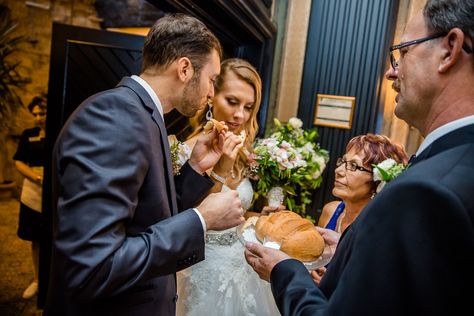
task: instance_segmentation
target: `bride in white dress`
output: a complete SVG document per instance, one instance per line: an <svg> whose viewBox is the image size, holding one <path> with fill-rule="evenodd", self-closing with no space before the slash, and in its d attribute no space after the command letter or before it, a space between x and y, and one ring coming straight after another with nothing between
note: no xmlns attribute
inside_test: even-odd
<svg viewBox="0 0 474 316"><path fill-rule="evenodd" d="M219 232L207 231L205 250L205 260L200 263L178 273L178 290L177 315L215 316L250 315L280 315L272 296L269 283L262 281L246 262L244 256L244 248L238 239L235 228ZM195 130L186 143L191 150L197 139L196 135L202 132L204 123L211 117L219 121L224 121L229 128L222 158L209 173L216 183L211 191L215 192L233 189L239 193L243 209L248 210L252 201L253 195L252 185L246 175L248 168L245 152L250 151L257 132L257 114L261 99L261 80L255 68L242 59L226 59L221 65L221 73L214 84L216 92L211 104L191 120ZM269 207L263 211L273 211ZM245 135L242 143L241 133Z"/></svg>

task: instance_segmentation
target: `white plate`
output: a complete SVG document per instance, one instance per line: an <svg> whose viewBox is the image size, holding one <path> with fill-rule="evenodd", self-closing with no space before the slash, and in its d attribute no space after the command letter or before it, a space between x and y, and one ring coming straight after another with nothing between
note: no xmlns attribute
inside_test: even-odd
<svg viewBox="0 0 474 316"><path fill-rule="evenodd" d="M314 261L308 262L302 262L308 270L313 270L326 265L329 263L333 255L331 248L326 244L323 252L321 256ZM236 227L238 237L241 243L245 246L245 242L253 242L263 244L256 238L255 227L253 224L242 230L244 223Z"/></svg>

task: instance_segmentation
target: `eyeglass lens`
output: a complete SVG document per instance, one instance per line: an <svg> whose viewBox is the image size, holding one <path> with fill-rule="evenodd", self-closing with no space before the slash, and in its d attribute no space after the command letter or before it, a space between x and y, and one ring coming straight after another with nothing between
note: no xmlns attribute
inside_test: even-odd
<svg viewBox="0 0 474 316"><path fill-rule="evenodd" d="M347 170L354 171L356 170L358 166L353 162L344 160L343 158L338 158L337 162L336 163L337 168L343 164L345 165L345 169Z"/></svg>
<svg viewBox="0 0 474 316"><path fill-rule="evenodd" d="M398 63L400 59L400 50L397 49L390 52L391 56L391 63L394 68L398 67Z"/></svg>
<svg viewBox="0 0 474 316"><path fill-rule="evenodd" d="M372 171L356 164L356 163L351 161L347 161L342 158L338 158L336 162L336 167L338 167L342 165L344 162L345 166L345 169L353 172L357 170L364 171L371 173L372 173Z"/></svg>

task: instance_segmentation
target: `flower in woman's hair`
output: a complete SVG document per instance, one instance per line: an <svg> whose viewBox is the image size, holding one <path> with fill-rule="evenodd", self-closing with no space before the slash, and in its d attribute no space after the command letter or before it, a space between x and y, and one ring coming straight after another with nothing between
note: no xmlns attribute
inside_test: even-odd
<svg viewBox="0 0 474 316"><path fill-rule="evenodd" d="M185 144L177 139L175 135L168 135L168 139L170 147L170 153L172 162L173 174L179 176L181 167L184 165L191 155L191 151L189 147Z"/></svg>
<svg viewBox="0 0 474 316"><path fill-rule="evenodd" d="M400 175L407 167L407 166L401 163L397 163L394 159L388 158L380 163L373 166L373 181L376 182L380 181L375 192L379 193L387 183L391 181Z"/></svg>

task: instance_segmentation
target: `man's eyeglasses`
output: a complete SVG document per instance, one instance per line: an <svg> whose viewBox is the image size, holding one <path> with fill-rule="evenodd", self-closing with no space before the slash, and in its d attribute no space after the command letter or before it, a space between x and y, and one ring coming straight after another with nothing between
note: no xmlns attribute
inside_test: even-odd
<svg viewBox="0 0 474 316"><path fill-rule="evenodd" d="M389 47L391 66L392 66L394 70L398 67L400 58L400 52L399 50L406 47L418 44L434 39L445 36L449 33L446 32L440 32L442 33L437 33L426 37L402 43ZM472 53L472 49L465 43L463 43L463 48L466 52L466 53L470 54Z"/></svg>
<svg viewBox="0 0 474 316"><path fill-rule="evenodd" d="M342 165L343 164L345 164L345 169L350 171L355 172L356 170L363 171L370 173L374 173L372 171L368 169L358 165L354 162L352 161L348 161L342 158L338 158L336 162L336 167L338 167Z"/></svg>

